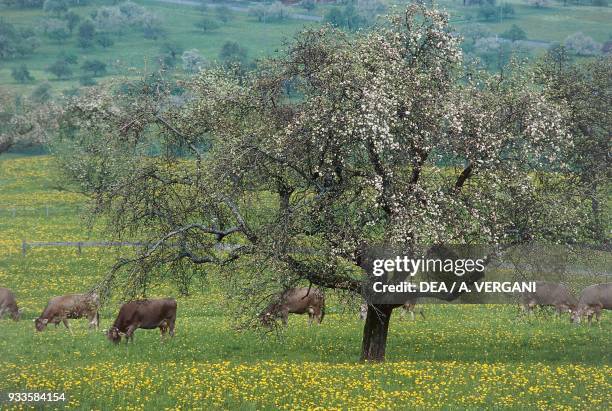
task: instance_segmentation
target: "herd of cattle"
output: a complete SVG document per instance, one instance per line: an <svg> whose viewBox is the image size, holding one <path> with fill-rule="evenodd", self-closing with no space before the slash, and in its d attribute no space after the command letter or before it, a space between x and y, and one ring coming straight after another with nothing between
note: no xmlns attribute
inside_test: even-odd
<svg viewBox="0 0 612 411"><path fill-rule="evenodd" d="M577 299L565 285L549 282L536 282L536 292L520 295L520 303L525 313L531 313L536 306L553 306L558 314L569 312L572 322L578 323L586 316L590 325L593 315L598 322L603 309L612 309L612 283L597 284L586 287ZM133 301L123 304L113 324L105 333L110 341L118 344L125 335L126 342L133 341L133 335L136 329L152 329L159 328L162 339L168 331L170 336L174 336L177 306L176 300L170 298ZM289 314L309 314L309 326L314 320L320 325L325 314L325 297L321 290L308 288L292 288L280 294L260 315L259 319L264 326L271 326L279 317L283 324L287 324ZM61 322L72 333L68 319L88 318L90 328L99 328L100 301L96 293L61 295L50 300L40 316L34 320L36 331L43 331L50 322L56 326ZM7 313L15 320L19 320L21 315L13 291L0 287L0 319ZM413 320L416 309L417 299L411 299L402 306L404 310L411 313ZM360 317L363 321L367 315L368 305L363 303L360 310ZM422 308L418 312L425 318Z"/></svg>

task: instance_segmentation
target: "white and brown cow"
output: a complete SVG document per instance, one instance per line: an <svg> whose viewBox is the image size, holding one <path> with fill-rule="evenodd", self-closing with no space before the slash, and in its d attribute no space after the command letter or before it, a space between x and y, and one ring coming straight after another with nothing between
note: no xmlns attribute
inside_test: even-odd
<svg viewBox="0 0 612 411"><path fill-rule="evenodd" d="M325 314L325 297L321 290L313 288L304 287L302 288L291 288L285 291L272 302L268 306L259 316L261 323L266 326L271 327L276 318L281 318L282 323L286 326L288 321L288 316L290 313L297 314L303 314L307 313L309 317L308 325L311 325L314 319L320 325Z"/></svg>
<svg viewBox="0 0 612 411"><path fill-rule="evenodd" d="M74 294L55 297L49 301L41 316L34 320L36 331L43 331L49 323L57 325L62 322L68 330L72 333L68 319L88 318L89 326L99 328L99 313L100 301L97 293L87 293L85 294Z"/></svg>

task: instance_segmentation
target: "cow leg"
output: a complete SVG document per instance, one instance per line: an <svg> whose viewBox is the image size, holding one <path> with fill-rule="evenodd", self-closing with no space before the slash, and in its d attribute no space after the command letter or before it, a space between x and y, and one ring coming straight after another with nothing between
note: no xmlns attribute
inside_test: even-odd
<svg viewBox="0 0 612 411"><path fill-rule="evenodd" d="M307 311L308 315L308 324L309 328L311 326L316 313L315 314L315 310L311 307L309 307Z"/></svg>
<svg viewBox="0 0 612 411"><path fill-rule="evenodd" d="M126 344L131 340L133 343L133 335L138 326L132 325L130 325L127 330L126 333Z"/></svg>
<svg viewBox="0 0 612 411"><path fill-rule="evenodd" d="M73 335L74 335L72 328L71 328L67 318L65 318L61 320L67 329L68 329L72 336ZM57 326L57 323L56 324Z"/></svg>
<svg viewBox="0 0 612 411"><path fill-rule="evenodd" d="M5 308L4 307L0 307L0 320L2 319L5 311Z"/></svg>
<svg viewBox="0 0 612 411"><path fill-rule="evenodd" d="M284 326L287 326L288 324L288 316L289 312L288 309L281 311L281 319Z"/></svg>
<svg viewBox="0 0 612 411"><path fill-rule="evenodd" d="M595 309L595 318L597 322L599 327L601 327L600 319L602 311L602 308L599 306L598 305Z"/></svg>
<svg viewBox="0 0 612 411"><path fill-rule="evenodd" d="M175 334L174 330L175 326L175 319L172 319L168 321L169 334L171 338L173 338Z"/></svg>
<svg viewBox="0 0 612 411"><path fill-rule="evenodd" d="M412 310L410 311L411 317L411 321L415 321L415 315L414 310Z"/></svg>

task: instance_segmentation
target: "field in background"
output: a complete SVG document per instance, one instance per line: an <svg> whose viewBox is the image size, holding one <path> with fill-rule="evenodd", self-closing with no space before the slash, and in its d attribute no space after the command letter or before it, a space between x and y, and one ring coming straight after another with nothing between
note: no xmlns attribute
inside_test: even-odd
<svg viewBox="0 0 612 411"><path fill-rule="evenodd" d="M50 156L28 157L0 157L0 285L13 289L25 311L23 321L0 320L0 392L17 391L67 392L71 406L92 409L160 409L164 408L241 409L349 408L358 409L474 409L478 408L517 409L608 409L612 398L612 365L610 356L612 315L605 311L600 327L572 326L566 317L558 319L544 312L528 322L519 317L515 306L481 306L425 305L426 320L411 321L398 315L392 319L386 363L381 365L358 364L362 326L355 307L342 306L330 292L327 313L322 326L307 328L305 316L293 316L280 336L264 336L255 331L236 331L213 276L209 285L187 297L178 297L177 336L160 344L158 331L136 331L134 345L111 346L100 332L88 332L85 321L72 321L76 333L73 338L62 326L35 334L32 322L53 295L84 291L103 276L115 256L113 249L86 249L79 255L75 249L45 248L31 250L22 258L19 245L24 237L31 241L52 240L72 241L103 238L99 230L87 231L73 208L82 205L83 198L76 194L57 191ZM118 309L118 301L113 301L102 310L102 328L108 327ZM172 289L162 285L153 291L154 296L177 295ZM3 209L25 210L14 217ZM47 218L45 206L51 207Z"/></svg>
<svg viewBox="0 0 612 411"><path fill-rule="evenodd" d="M87 59L97 59L107 64L107 74L96 81L101 82L106 77L121 75L135 75L139 72L156 70L156 60L162 46L167 43L177 44L185 50L196 49L210 62L217 60L222 46L227 41L235 41L248 50L248 57L252 59L272 54L297 32L308 25L315 25L320 23L294 19L273 23L260 23L243 11L234 11L229 22L220 24L218 29L203 33L193 26L204 16L197 8L187 4L173 4L158 0L134 0L161 17L167 36L156 40L145 39L141 31L127 28L122 36L110 35L116 44L106 49L99 46L84 50L77 47L75 34L62 45L40 34L40 45L31 56L6 61L0 65L0 85L21 93L29 93L38 84L49 80L54 92L79 86L80 64ZM520 0L509 0L517 12L513 18L491 21L482 21L478 19L476 6L464 8L459 0L442 0L437 4L450 12L452 25L458 29L478 23L489 28L494 34L500 34L514 24L521 26L526 32L528 39L532 41L528 47L534 55L541 54L551 42L563 42L567 36L580 31L599 42L609 40L612 34L609 23L612 19L612 7L566 6L553 0L546 8L533 7ZM0 16L18 27L38 27L40 19L49 15L40 10L23 10L0 8ZM78 66L73 67L75 72L71 78L59 81L45 69L56 60L61 52L78 55L79 59ZM29 84L19 84L11 76L11 69L25 63L35 81ZM290 7L289 12L323 16L333 6L324 4L309 12L299 7ZM96 2L96 5L70 8L84 19L104 2ZM217 20L214 8L205 14L213 20ZM406 1L385 1L388 4L406 5ZM250 3L238 3L245 9Z"/></svg>

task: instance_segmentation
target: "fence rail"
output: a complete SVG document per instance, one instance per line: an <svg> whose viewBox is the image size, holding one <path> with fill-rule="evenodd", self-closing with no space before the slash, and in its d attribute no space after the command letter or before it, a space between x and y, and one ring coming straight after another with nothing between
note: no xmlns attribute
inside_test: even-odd
<svg viewBox="0 0 612 411"><path fill-rule="evenodd" d="M77 247L79 255L81 253L83 248L96 247L146 247L150 244L139 242L115 241L77 241L67 242L59 241L37 242L28 242L23 238L21 248L21 254L26 257L28 248L43 247ZM226 251L231 252L242 246L238 244L217 244L213 247L220 251ZM170 247L177 247L177 245L171 244Z"/></svg>
<svg viewBox="0 0 612 411"><path fill-rule="evenodd" d="M82 248L93 247L122 247L126 246L139 247L143 247L147 244L136 242L115 242L111 241L95 242L80 241L76 242L62 242L58 241L44 242L26 242L26 240L22 240L21 252L23 256L26 256L28 249L36 247L77 247L79 254L82 252Z"/></svg>

